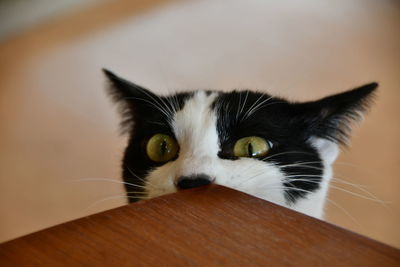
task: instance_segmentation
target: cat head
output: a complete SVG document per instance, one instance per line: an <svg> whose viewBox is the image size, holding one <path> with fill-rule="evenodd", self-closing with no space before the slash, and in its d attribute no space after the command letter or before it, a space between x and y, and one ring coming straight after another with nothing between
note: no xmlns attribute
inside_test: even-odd
<svg viewBox="0 0 400 267"><path fill-rule="evenodd" d="M352 122L358 120L367 108L377 84L373 83L342 93L311 102L295 103L263 93L245 90L228 92L208 91L203 90L179 93L173 95L161 96L117 76L108 70L104 71L110 82L109 92L119 106L122 117L122 130L130 136L122 163L123 177L129 201L159 196L180 190L214 183L233 188L316 217L321 217L330 179L332 175L332 164L339 153L339 145L347 143Z"/></svg>

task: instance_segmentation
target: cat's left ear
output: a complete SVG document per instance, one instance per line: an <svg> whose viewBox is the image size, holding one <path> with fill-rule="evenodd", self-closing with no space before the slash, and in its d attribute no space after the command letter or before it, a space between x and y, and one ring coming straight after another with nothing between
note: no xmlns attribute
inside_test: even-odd
<svg viewBox="0 0 400 267"><path fill-rule="evenodd" d="M375 92L378 85L377 83L371 83L348 91L323 98L319 100L305 103L295 104L296 117L302 121L302 123L306 128L307 135L313 137L322 138L338 144L346 144L348 140L351 129L351 125L356 121L360 120L372 101Z"/></svg>
<svg viewBox="0 0 400 267"><path fill-rule="evenodd" d="M159 98L156 94L140 86L122 78L107 69L103 69L104 74L105 74L109 81L108 91L113 100L118 104L120 113L122 118L121 124L122 132L124 133L129 131L134 123L137 113L141 111L145 113L148 113L153 111L156 105Z"/></svg>

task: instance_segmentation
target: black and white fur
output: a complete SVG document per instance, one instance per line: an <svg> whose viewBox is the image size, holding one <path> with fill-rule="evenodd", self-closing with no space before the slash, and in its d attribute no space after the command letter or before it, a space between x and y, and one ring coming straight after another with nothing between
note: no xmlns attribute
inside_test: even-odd
<svg viewBox="0 0 400 267"><path fill-rule="evenodd" d="M322 218L330 180L332 176L332 165L339 153L339 145L346 143L350 130L350 123L358 119L367 108L377 84L373 83L339 94L327 97L317 101L301 103L294 103L262 93L244 90L231 92L203 91L186 92L168 96L161 96L117 76L108 70L103 70L110 81L110 92L116 102L120 104L120 110L123 118L122 125L125 132L129 134L129 140L123 160L123 177L128 198L130 202L145 198L151 198L178 191L177 183L183 178L193 182L189 187L212 183L230 187L312 216ZM146 155L145 142L156 133L166 134L175 138L179 146L178 156L167 163L152 162ZM237 158L232 155L233 146L237 140L249 136L259 136L269 141L272 148L266 157L257 159L253 158Z"/></svg>

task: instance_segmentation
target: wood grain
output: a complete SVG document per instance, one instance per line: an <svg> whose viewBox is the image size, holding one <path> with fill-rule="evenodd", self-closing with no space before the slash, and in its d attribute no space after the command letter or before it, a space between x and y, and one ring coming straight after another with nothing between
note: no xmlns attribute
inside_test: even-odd
<svg viewBox="0 0 400 267"><path fill-rule="evenodd" d="M172 265L176 266L189 265L247 265L311 266L400 266L400 251L396 249L332 225L239 192L219 186L211 186L186 191L118 208L50 228L0 245L0 262L2 266L75 266L88 265L93 266Z"/></svg>

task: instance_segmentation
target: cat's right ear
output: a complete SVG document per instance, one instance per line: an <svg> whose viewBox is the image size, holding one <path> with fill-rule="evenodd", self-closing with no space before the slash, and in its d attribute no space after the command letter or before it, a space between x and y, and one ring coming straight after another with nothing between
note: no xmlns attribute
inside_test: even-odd
<svg viewBox="0 0 400 267"><path fill-rule="evenodd" d="M118 103L123 102L131 103L138 102L136 103L152 101L158 97L155 94L144 88L120 77L108 70L103 68L102 70L110 82L110 86L108 87L109 93L112 97L114 101Z"/></svg>
<svg viewBox="0 0 400 267"><path fill-rule="evenodd" d="M119 111L122 117L121 126L123 133L128 132L133 124L134 118L136 113L141 106L151 105L158 97L157 95L146 89L120 77L108 70L103 68L102 70L108 79L109 85L107 88L109 94L112 98L118 105Z"/></svg>

